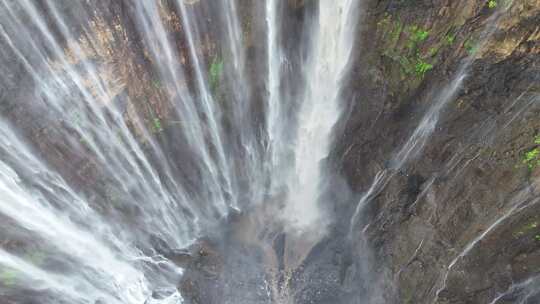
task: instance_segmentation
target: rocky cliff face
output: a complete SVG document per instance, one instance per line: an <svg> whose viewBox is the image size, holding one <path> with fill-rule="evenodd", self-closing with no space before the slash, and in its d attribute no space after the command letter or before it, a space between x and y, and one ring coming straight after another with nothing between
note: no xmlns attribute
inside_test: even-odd
<svg viewBox="0 0 540 304"><path fill-rule="evenodd" d="M441 94L452 82L459 68L471 60L463 86L442 110L440 118L432 134L416 155L397 170L384 189L369 201L361 223L365 229L363 235L377 257L376 271L384 274L385 285L394 283L397 303L518 303L533 303L537 302L540 246L540 229L538 225L538 160L540 45L539 40L540 2L534 1L368 1L363 30L358 43L360 51L348 94L352 100L350 115L345 124L343 135L337 139L338 145L335 158L342 161L341 169L355 192L367 191L378 171L394 168L390 161L405 145L432 105L444 98ZM349 213L352 206L343 206L344 213Z"/></svg>
<svg viewBox="0 0 540 304"><path fill-rule="evenodd" d="M335 225L326 239L313 249L302 265L292 273L288 282L297 303L354 303L359 299L379 303L535 303L538 289L540 238L538 190L538 153L540 69L539 42L540 2L526 1L365 1L351 80L344 94L348 109L337 129L336 148L330 162L337 172L333 193ZM349 232L349 224L359 202L374 184L379 175L386 182L366 199L357 224ZM310 9L306 2L293 2L295 10ZM397 160L408 148L411 153L402 161ZM356 195L342 195L349 186ZM440 115L430 119L434 106ZM346 177L345 187L340 181L339 175Z"/></svg>
<svg viewBox="0 0 540 304"><path fill-rule="evenodd" d="M158 251L186 268L184 280L178 285L189 303L267 303L269 293L282 302L309 303L357 303L359 299L379 303L537 303L540 280L540 57L540 1L536 0L430 0L365 0L349 81L343 93L346 111L336 130L335 148L327 164L336 174L328 197L335 203L327 208L334 221L329 233L296 269L285 269L284 235L276 235L268 247L261 248L246 232L257 226L256 218L268 215L258 209L232 215L221 232L211 236L184 252L162 246ZM157 142L174 162L170 164L176 176L189 184L192 173L177 131L181 127L143 46L133 18L134 11L129 1L87 1L101 14L78 16L94 38L86 57L102 69L101 75L112 84L111 95L143 147ZM5 75L7 87L2 88L2 111L29 139L43 158L79 190L92 189L89 200L106 202L103 213L122 213L135 218L139 210L126 210L103 172L94 164L90 155L70 150L62 140L61 128L64 119L76 119L76 112L61 118L42 114L46 109L30 105L35 93L20 88L36 86L34 82L13 59L12 75ZM257 21L257 1L239 0L252 84L253 111L258 113L265 89L263 77L257 71L264 70L263 23ZM284 3L284 27L289 34L283 43L290 58L302 58L302 50L299 46L307 13L316 9L315 1L290 0ZM215 66L217 81L225 81L219 67L219 38L208 37L197 51ZM173 9L164 18L168 33L175 38L177 50L185 48L185 39L177 14ZM267 279L269 265L276 284L262 289ZM208 27L218 33L218 24L209 20ZM216 88L215 96L233 94ZM361 210L351 230L350 223L357 210ZM188 1L196 10L200 1ZM82 45L88 37L79 32ZM181 65L189 66L187 55ZM81 58L72 58L75 67ZM385 182L373 187L378 179Z"/></svg>

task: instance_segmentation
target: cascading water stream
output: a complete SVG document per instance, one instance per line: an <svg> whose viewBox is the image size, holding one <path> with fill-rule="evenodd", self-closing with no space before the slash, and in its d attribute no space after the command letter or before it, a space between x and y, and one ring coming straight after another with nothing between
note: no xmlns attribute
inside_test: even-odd
<svg viewBox="0 0 540 304"><path fill-rule="evenodd" d="M30 170L20 177L7 163L1 162L0 189L2 195L0 213L21 228L17 229L11 228L6 235L19 234L18 241L23 242L26 253L22 259L4 250L0 251L0 264L20 274L20 280L29 286L36 284L37 290L46 288L76 303L84 303L90 299L103 300L113 303L135 303L143 301L148 295L147 278L130 263L140 254L138 249L127 246L121 236L117 237L101 217L58 176L53 173L36 158L24 143L20 142L5 124L1 124L2 145L1 149L4 160L14 165L26 164ZM63 261L67 273L56 273L42 267L46 265L36 265L40 259L35 257L46 252L54 253L54 260ZM34 186L30 188L24 181L32 179ZM181 271L169 264L171 270L180 275Z"/></svg>
<svg viewBox="0 0 540 304"><path fill-rule="evenodd" d="M324 231L324 217L320 212L317 205L322 185L321 163L329 154L332 141L332 130L341 115L340 89L344 83L344 78L347 74L347 69L355 41L354 37L359 5L359 1L346 0L342 1L320 1L318 24L311 35L313 40L312 52L307 62L306 75L306 86L303 93L303 100L299 111L297 140L294 147L294 174L291 174L292 180L288 183L292 188L298 190L292 192L285 212L291 216L293 223L302 229L304 227L311 228L316 224L318 231Z"/></svg>
<svg viewBox="0 0 540 304"><path fill-rule="evenodd" d="M440 118L470 76L474 56L466 57L447 85L437 92L408 138L394 151L388 167L377 173L351 214L340 224L332 216L351 209L333 200L338 190L329 188L336 172L330 172L335 131L344 111L355 65L364 0L285 1L203 0L0 0L0 215L0 303L81 304L179 304L190 298L189 291L218 295L200 303L327 303L312 299L328 292L330 303L381 303L377 275L370 272L369 249L358 229L365 208L408 163L420 156L438 126ZM508 218L537 205L538 200L528 200L525 188L509 201L500 217L494 217L485 230L454 255L433 286L436 302L452 271ZM517 293L523 302L536 294L531 286L539 283L537 277L514 284L493 299L493 304ZM478 47L490 37L502 10L488 19ZM455 179L468 163L458 168L458 154L438 174L455 173ZM414 201L413 205L435 185L435 173ZM422 240L415 247L413 258L430 242ZM532 99L503 126L521 115ZM308 264L324 258L324 264ZM488 135L495 127L482 130ZM318 286L340 286L324 289Z"/></svg>
<svg viewBox="0 0 540 304"><path fill-rule="evenodd" d="M489 304L503 303L503 301L511 301L514 303L528 303L528 301L534 301L533 297L538 297L538 291L537 287L540 283L540 276L535 276L524 281L510 285L512 286L508 290L502 293L492 300Z"/></svg>
<svg viewBox="0 0 540 304"><path fill-rule="evenodd" d="M440 94L434 99L434 103L428 110L411 136L399 150L392 160L390 170L384 170L377 173L370 187L361 198L350 221L349 234L349 238L352 238L360 215L363 209L376 195L380 193L396 173L402 168L404 164L420 152L429 138L435 130L441 111L453 98L457 92L466 76L465 72L465 68L462 68L448 86L444 88ZM465 63L466 68L469 63Z"/></svg>
<svg viewBox="0 0 540 304"><path fill-rule="evenodd" d="M443 89L432 98L432 103L418 124L414 131L403 145L395 153L390 162L389 168L378 172L369 188L362 196L356 207L349 226L349 238L352 238L361 213L365 206L377 195L382 191L388 183L402 168L405 164L419 155L422 151L431 136L435 131L442 112L458 93L468 75L468 70L474 59L474 53L465 58L450 82L442 88ZM488 40L495 30L497 24L504 10L493 15L486 23L484 30L480 36L480 41L477 46L480 50Z"/></svg>
<svg viewBox="0 0 540 304"><path fill-rule="evenodd" d="M257 206L267 197L280 196L276 224L284 220L287 233L323 235L325 218L318 208L324 174L321 163L329 153L332 141L332 130L341 113L340 89L344 81L352 51L359 4L355 1L321 1L314 20L315 28L305 30L311 37L298 110L290 114L283 105L290 101L281 92L283 57L282 3L270 0L264 3L267 29L267 91L264 128L266 139L257 138L261 125L249 110L250 89L241 23L235 2L221 2L214 7L194 1L140 1L112 4L125 19L113 19L95 3L66 3L50 0L41 2L1 0L0 41L6 47L1 58L6 70L23 77L29 93L20 92L9 77L2 77L2 86L12 91L13 98L24 101L15 108L36 119L34 124L12 118L14 113L3 115L0 127L2 160L0 167L1 214L11 228L4 241L21 243L0 249L0 276L11 278L1 293L16 301L39 299L43 303L179 303L183 300L175 289L183 270L173 262L175 252L216 227L234 209L250 208L240 197ZM127 69L115 63L115 52L125 52ZM172 151L162 142L175 136L181 144ZM174 117L166 131L162 118L164 110ZM207 24L205 19L215 13L219 9L218 24ZM217 48L208 43L209 35L215 35L221 45ZM185 159L172 158L173 153L181 153ZM67 167L61 160L76 160ZM147 88L129 82L140 80ZM247 187L245 193L240 192L240 184Z"/></svg>
<svg viewBox="0 0 540 304"><path fill-rule="evenodd" d="M323 161L329 155L332 142L332 131L340 116L342 107L341 88L345 85L354 44L360 6L360 2L348 0L333 1L329 0L319 1L318 15L312 29L306 29L310 36L309 54L302 72L305 82L301 92L301 97L294 130L287 129L287 114L280 104L288 102L281 92L279 82L283 61L281 47L279 43L283 39L277 34L281 32L279 20L280 1L267 1L266 7L268 30L268 61L269 69L268 82L270 94L268 104L268 122L269 141L271 149L270 163L273 169L271 193L277 189L285 187L289 189L283 200L285 205L280 216L284 222L286 237L284 248L284 266L287 273L291 273L298 267L318 241L325 235L329 219L325 216L319 204L324 204L320 199L324 191L325 175ZM278 300L293 304L294 298L286 288L273 287L280 293ZM294 134L292 142L285 140L290 134ZM279 283L279 278L274 280Z"/></svg>

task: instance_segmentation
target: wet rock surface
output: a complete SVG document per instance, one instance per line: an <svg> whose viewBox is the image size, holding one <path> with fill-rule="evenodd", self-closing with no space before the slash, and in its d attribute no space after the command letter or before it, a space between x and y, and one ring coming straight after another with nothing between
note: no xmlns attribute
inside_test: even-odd
<svg viewBox="0 0 540 304"><path fill-rule="evenodd" d="M342 134L336 138L337 147L331 160L344 175L350 188L357 194L346 200L335 200L331 209L336 220L330 234L313 248L302 264L292 272L288 288L294 291L296 303L356 303L362 299L378 303L534 303L537 291L538 259L540 244L537 238L538 189L538 169L525 163L525 154L536 147L535 138L540 129L537 118L540 111L538 107L540 62L538 32L540 5L537 0L515 3L497 22L484 47L475 50L470 41L484 35L495 13L486 3L463 1L373 1L365 3L365 17L350 83L344 94L350 101L343 120L337 128ZM471 60L463 86L443 111L435 129L420 153L394 173L390 160L406 142L431 106L467 60ZM367 191L377 172L390 169L392 177L381 192L369 200L352 240L348 237L350 219L363 192ZM417 70L425 60L431 66L425 71ZM428 36L414 42L419 30Z"/></svg>
<svg viewBox="0 0 540 304"><path fill-rule="evenodd" d="M365 299L378 303L538 303L538 276L540 272L540 167L526 161L526 154L538 147L540 87L540 2L533 0L516 1L501 19L483 48L474 49L495 11L484 1L364 1L365 10L349 84L343 94L348 99L328 165L345 178L347 187L341 185L335 189L333 204L327 208L335 221L329 233L312 249L301 264L286 270L283 264L284 253L278 232L271 236L271 249L238 237L239 219L228 221L223 233L200 240L186 250L163 249L163 254L186 270L178 287L188 304L229 303L270 303L282 301L281 296L295 303L361 303ZM140 211L128 209L107 185L106 173L98 171L90 157L63 146L54 116L41 115L43 109L32 107L36 113L29 113L27 104L36 99L33 92L1 88L2 110L32 141L41 155L78 188L83 189L91 185L99 190L92 201L107 202L103 214L124 214L133 220ZM129 69L119 71L124 84L114 102L121 105L124 116L134 118L136 109L152 109L140 114L150 126L152 110L164 121L177 121L158 86L148 86L154 76L138 40L135 25L129 23L131 8L126 1L107 3L111 9L110 24L121 24L125 31L109 44L116 47L110 58L97 54L95 60L120 61L130 57ZM472 59L463 87L444 109L435 129L419 155L394 172L390 161L406 142L437 97L437 92L446 87L468 56ZM296 42L303 36L299 29L306 20L302 10L314 9L308 1L288 1L290 12L286 19L293 37L286 44L292 57L302 58ZM370 199L351 239L349 223L362 194L368 190L377 172L391 170L394 175L382 191ZM189 160L189 149L181 145L175 123L165 124L155 135L170 153ZM179 179L188 183L195 173L184 160L182 166L173 164ZM33 87L35 82L19 68L20 74L4 76L23 87ZM249 51L255 54L258 46L257 28L251 28L246 17L246 35L253 35ZM254 75L254 97L264 91L261 76ZM218 52L214 43L204 49L203 55L210 58ZM239 1L243 14L251 14L251 2ZM339 187L347 188L347 199L336 199L342 191ZM256 67L261 58L251 57L249 63ZM131 104L125 104L125 95L131 96ZM167 296L156 291L155 298ZM172 21L171 31L179 30ZM507 2L496 1L499 8ZM5 303L16 303L5 297ZM250 217L249 212L238 217Z"/></svg>
<svg viewBox="0 0 540 304"><path fill-rule="evenodd" d="M434 92L448 84L465 56L474 57L462 89L444 111L435 130L421 153L402 168L379 194L370 201L363 222L365 235L377 261L376 271L383 274L384 285L395 284L398 303L514 303L522 300L532 304L538 288L529 286L518 292L514 287L536 276L539 270L536 258L540 245L534 235L540 231L534 227L538 207L536 187L537 166L527 167L525 154L535 148L534 139L538 131L538 76L540 66L538 31L539 1L518 2L502 17L483 50L474 53L468 50L467 37L477 34L493 12L482 2L414 2L380 1L368 4L368 23L364 28L364 38L360 40L364 57L359 61L349 93L353 98L352 110L339 142L335 158L343 160L342 169L352 188L358 191L367 191L376 173L388 167L387 161L402 147L431 105L437 101ZM415 46L420 53L437 49L436 54L430 59L433 67L423 75L415 75L398 59L413 58L407 50L413 30L407 28L411 23L429 34L423 42ZM454 32L444 47L439 46L437 40L449 39L448 32ZM502 295L516 293L514 299L504 302ZM382 47L373 47L373 36ZM352 206L343 206L345 215ZM399 51L388 52L389 47ZM500 296L500 301L491 302Z"/></svg>

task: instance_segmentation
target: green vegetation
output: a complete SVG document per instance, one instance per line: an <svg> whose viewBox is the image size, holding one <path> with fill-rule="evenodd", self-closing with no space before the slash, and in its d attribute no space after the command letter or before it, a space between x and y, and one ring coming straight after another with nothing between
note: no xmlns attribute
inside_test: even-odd
<svg viewBox="0 0 540 304"><path fill-rule="evenodd" d="M526 164L529 169L533 169L537 166L540 165L540 148L536 147L526 152L523 158L523 163Z"/></svg>
<svg viewBox="0 0 540 304"><path fill-rule="evenodd" d="M445 44L450 45L452 45L454 42L456 37L454 36L456 35L448 34L444 37Z"/></svg>
<svg viewBox="0 0 540 304"><path fill-rule="evenodd" d="M145 122L149 124L148 128L151 132L155 134L164 131L162 120L159 116L159 115L155 110L156 106L147 98L145 98L139 101L144 105L145 106L146 106ZM119 136L122 137L122 135Z"/></svg>
<svg viewBox="0 0 540 304"><path fill-rule="evenodd" d="M425 29L419 28L418 26L414 25L413 25L409 28L410 40L415 42L417 43L425 41L428 37L429 35L429 31Z"/></svg>
<svg viewBox="0 0 540 304"><path fill-rule="evenodd" d="M162 86L161 81L158 79L153 79L152 82L153 86L157 89L160 89Z"/></svg>
<svg viewBox="0 0 540 304"><path fill-rule="evenodd" d="M423 59L418 59L420 60L416 63L415 70L417 76L423 77L427 71L431 70L433 67L433 65L422 60Z"/></svg>
<svg viewBox="0 0 540 304"><path fill-rule="evenodd" d="M212 91L213 90L218 87L219 81L223 72L223 66L224 68L223 60L218 57L215 57L212 62L209 69L209 78Z"/></svg>
<svg viewBox="0 0 540 304"><path fill-rule="evenodd" d="M525 152L522 158L522 163L524 164L531 170L535 168L540 165L540 134L539 134L535 136L533 141L535 145L538 145L536 147L532 148Z"/></svg>
<svg viewBox="0 0 540 304"><path fill-rule="evenodd" d="M400 64L401 70L404 76L414 75L422 79L429 70L433 69L433 65L427 62L417 54L412 56L401 56L397 57L397 60Z"/></svg>
<svg viewBox="0 0 540 304"><path fill-rule="evenodd" d="M497 7L498 5L497 1L495 0L489 0L487 4L488 8L492 9Z"/></svg>
<svg viewBox="0 0 540 304"><path fill-rule="evenodd" d="M400 81L411 80L408 85L417 85L419 80L423 79L429 71L433 70L439 58L441 52L446 48L454 46L456 47L457 35L458 30L455 25L451 25L443 31L436 31L431 29L422 24L412 23L407 24L402 22L399 17L386 13L377 24L377 31L382 40L380 48L382 54L386 57L391 59L399 65ZM477 53L479 46L478 42L472 37L467 38L459 44L471 55ZM501 5L506 0L489 0L494 3L487 4L491 6ZM389 65L389 69L395 69Z"/></svg>
<svg viewBox="0 0 540 304"><path fill-rule="evenodd" d="M436 56L439 50L437 48L433 47L431 47L431 49L430 47L427 55L430 57Z"/></svg>
<svg viewBox="0 0 540 304"><path fill-rule="evenodd" d="M89 146L89 142L83 137L82 136L79 140L81 145L85 146Z"/></svg>
<svg viewBox="0 0 540 304"><path fill-rule="evenodd" d="M427 39L429 35L429 31L425 29L421 28L416 25L412 25L407 27L405 31L408 35L408 39L406 45L406 47L411 51L415 53L417 49L419 44L423 42Z"/></svg>
<svg viewBox="0 0 540 304"><path fill-rule="evenodd" d="M382 31L387 43L385 47L384 55L399 63L403 78L413 75L421 79L429 70L433 69L433 64L426 61L426 57L434 57L438 52L438 48L435 47L429 48L426 54L422 54L419 49L422 44L427 40L430 34L429 30L414 24L405 26L399 20L391 22L389 14L385 16L378 24ZM405 40L403 44L405 49L399 47L401 40L402 42L405 35Z"/></svg>
<svg viewBox="0 0 540 304"><path fill-rule="evenodd" d="M160 133L164 130L162 124L161 119L156 117L152 121L152 131L155 133Z"/></svg>
<svg viewBox="0 0 540 304"><path fill-rule="evenodd" d="M478 50L478 44L475 42L470 38L471 39L466 40L463 46L468 53L472 55L474 55Z"/></svg>

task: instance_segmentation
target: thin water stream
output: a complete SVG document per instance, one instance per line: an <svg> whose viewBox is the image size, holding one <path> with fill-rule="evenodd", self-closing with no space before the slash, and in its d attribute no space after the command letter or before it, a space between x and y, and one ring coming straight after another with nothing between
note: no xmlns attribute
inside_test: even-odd
<svg viewBox="0 0 540 304"><path fill-rule="evenodd" d="M229 214L257 208L266 200L278 205L272 209L274 220L264 219L264 226L276 229L265 233L270 236L284 231L297 237L311 236L305 245L289 241L290 267L296 267L324 232L326 219L318 207L322 182L326 175L321 166L331 148L333 128L341 114L340 88L345 80L353 46L359 6L357 0L321 1L304 29L309 38L305 68L300 72L306 80L294 112L289 112L282 82L286 58L282 43L286 30L281 26L285 7L281 1L267 0L263 6L265 40L267 44L265 120L257 120L249 108L251 92L243 30L246 23L239 17L238 4L231 1L141 1L110 3L110 13L94 2L2 0L0 19L3 71L11 75L26 75L25 88L19 88L6 77L2 77L2 86L10 90L14 99L22 101L15 106L36 123L14 119L13 114L4 113L0 127L2 160L0 167L1 214L8 232L1 238L7 245L0 252L1 275L9 283L1 288L6 297L15 301L38 299L43 303L179 303L183 301L175 288L184 270L171 260L171 255L218 227ZM261 248L268 248L267 239L254 232L254 238ZM124 52L126 66L119 65L116 56ZM276 259L269 257L269 264L276 268ZM110 18L119 9L118 19ZM174 142L165 146L164 139Z"/></svg>

